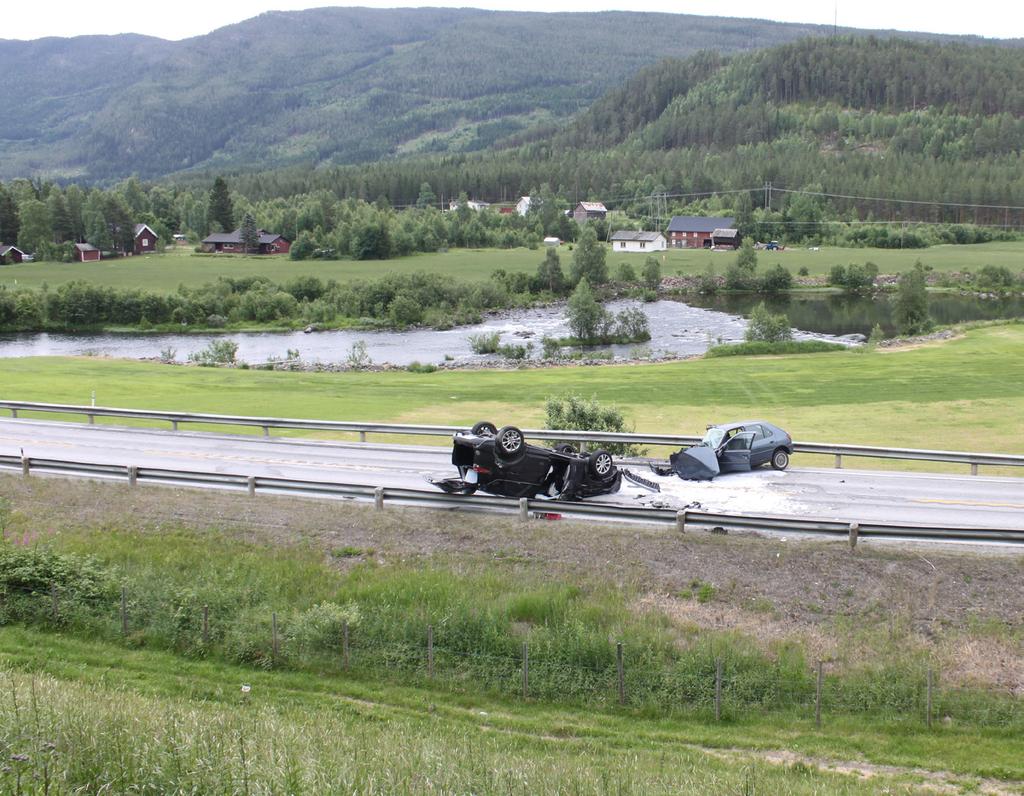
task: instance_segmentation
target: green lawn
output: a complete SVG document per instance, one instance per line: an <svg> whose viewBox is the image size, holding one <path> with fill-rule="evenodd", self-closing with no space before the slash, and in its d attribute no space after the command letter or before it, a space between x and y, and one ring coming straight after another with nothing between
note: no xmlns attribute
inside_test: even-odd
<svg viewBox="0 0 1024 796"><path fill-rule="evenodd" d="M548 396L572 390L619 406L640 432L698 433L707 422L752 416L768 418L791 431L797 440L1019 453L1024 449L1019 429L1024 428L1024 325L1002 325L974 330L952 341L909 350L807 354L773 357L742 357L635 366L572 367L502 371L322 373L295 373L165 366L141 362L84 358L33 358L0 360L0 395L7 399L86 404L94 389L98 405L235 414L439 424L470 424L480 418L532 427L543 422L543 403Z"/></svg>
<svg viewBox="0 0 1024 796"><path fill-rule="evenodd" d="M448 274L465 281L485 280L495 269L533 273L543 258L544 251L521 249L451 250L445 253L421 254L385 261L291 261L285 257L199 256L186 249L164 254L89 263L64 264L44 262L0 267L0 285L38 287L45 283L52 286L76 279L122 288L144 288L156 291L175 291L180 283L195 287L219 276L239 277L261 275L281 282L299 275L315 274L325 279L345 280L374 278L390 272L427 271ZM918 250L889 250L822 247L820 251L801 249L759 253L759 267L766 268L781 263L795 274L803 266L812 274L827 274L833 265L875 261L883 274L909 270L918 259L938 271L974 270L988 264L1005 266L1016 272L1024 268L1024 241L960 246L947 245ZM703 273L710 264L721 274L736 255L728 252L674 250L660 254L664 275ZM619 254L609 251L608 262L613 272L620 261L640 267L645 258L638 254ZM572 252L564 245L560 251L565 270L571 262Z"/></svg>
<svg viewBox="0 0 1024 796"><path fill-rule="evenodd" d="M259 671L3 626L0 630L0 667L6 671L0 714L0 740L10 759L0 772L0 789L8 793L54 793L85 792L321 793L680 794L716 793L833 794L916 793L924 783L942 783L942 792L975 792L984 778L1018 780L1024 776L1019 740L1003 732L940 727L932 732L856 719L830 722L817 732L809 720L731 722L719 725L679 720L652 720L628 711L606 713L519 704L398 686L382 686L351 678Z"/></svg>

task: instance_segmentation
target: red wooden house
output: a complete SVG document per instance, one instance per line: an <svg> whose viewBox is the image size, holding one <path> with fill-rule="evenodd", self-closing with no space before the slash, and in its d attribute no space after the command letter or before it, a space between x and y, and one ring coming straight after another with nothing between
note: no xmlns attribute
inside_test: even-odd
<svg viewBox="0 0 1024 796"><path fill-rule="evenodd" d="M88 243L76 243L75 248L78 261L82 262L99 261L101 258L101 251L97 248Z"/></svg>
<svg viewBox="0 0 1024 796"><path fill-rule="evenodd" d="M134 254L137 255L156 252L157 248L157 241L159 237L147 224L136 224L134 228Z"/></svg>
<svg viewBox="0 0 1024 796"><path fill-rule="evenodd" d="M22 263L25 253L15 246L0 244L0 264L11 263Z"/></svg>
<svg viewBox="0 0 1024 796"><path fill-rule="evenodd" d="M214 233L202 240L203 248L207 252L245 253L245 247L242 242L240 228L230 233ZM269 233L258 229L259 240L257 250L250 250L250 254L268 255L275 254L287 254L290 250L290 242L277 233Z"/></svg>

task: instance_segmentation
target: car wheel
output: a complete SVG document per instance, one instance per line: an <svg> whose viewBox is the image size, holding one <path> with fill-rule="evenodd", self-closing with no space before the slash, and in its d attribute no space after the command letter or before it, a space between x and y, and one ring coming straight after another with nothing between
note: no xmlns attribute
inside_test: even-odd
<svg viewBox="0 0 1024 796"><path fill-rule="evenodd" d="M773 469L781 471L787 469L790 459L790 455L784 448L778 448L773 453L771 459L771 465Z"/></svg>
<svg viewBox="0 0 1024 796"><path fill-rule="evenodd" d="M496 433L495 444L494 448L496 456L503 459L511 459L519 455L522 451L525 444L522 431L516 427L512 426L505 426Z"/></svg>
<svg viewBox="0 0 1024 796"><path fill-rule="evenodd" d="M596 477L602 479L606 478L612 474L614 470L614 464L611 456L606 450L598 450L591 454L588 459L588 467L591 474Z"/></svg>
<svg viewBox="0 0 1024 796"><path fill-rule="evenodd" d="M562 443L554 447L554 449L556 452L564 454L575 454L576 450L574 446L570 444L566 443Z"/></svg>
<svg viewBox="0 0 1024 796"><path fill-rule="evenodd" d="M463 486L459 493L460 495L469 496L474 494L478 490L478 485L474 484L468 484Z"/></svg>
<svg viewBox="0 0 1024 796"><path fill-rule="evenodd" d="M497 432L497 428L493 423L486 421L479 421L471 429L471 434L478 436L495 436Z"/></svg>

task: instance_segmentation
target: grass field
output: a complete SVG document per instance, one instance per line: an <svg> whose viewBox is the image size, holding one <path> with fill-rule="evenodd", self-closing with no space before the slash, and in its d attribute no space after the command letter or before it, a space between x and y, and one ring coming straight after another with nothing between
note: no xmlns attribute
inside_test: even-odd
<svg viewBox="0 0 1024 796"><path fill-rule="evenodd" d="M698 433L709 422L753 416L773 420L803 441L1020 453L1024 447L1018 430L1024 427L1024 325L1003 325L973 330L951 341L906 350L822 353L772 357L743 357L636 366L574 367L504 371L297 373L174 367L139 362L85 358L0 359L0 382L4 399L87 404L94 389L98 405L265 416L469 425L482 418L534 428L543 421L543 403L548 396L573 391L619 406L639 432Z"/></svg>
<svg viewBox="0 0 1024 796"><path fill-rule="evenodd" d="M858 721L837 722L816 733L809 721L779 727L763 720L719 726L536 706L513 706L486 698L456 697L419 689L374 685L354 679L289 673L269 673L6 627L0 630L0 666L7 670L0 710L0 742L10 760L0 772L0 789L7 793L260 793L699 794L910 794L934 787L945 793L966 793L1024 777L1018 742L996 733L944 728L930 734Z"/></svg>
<svg viewBox="0 0 1024 796"><path fill-rule="evenodd" d="M447 274L463 281L485 280L496 269L534 273L545 255L542 250L517 249L453 250L443 253L421 254L385 261L317 261L295 262L283 257L197 256L187 249L164 254L89 263L60 264L44 262L0 267L0 285L38 287L45 283L51 286L78 279L119 288L143 288L155 291L172 292L181 284L194 286L215 280L217 276L238 277L262 275L280 283L299 275L315 274L325 280L371 279L392 272L426 271ZM823 247L819 252L802 249L759 253L759 267L770 268L779 262L795 274L803 266L813 275L827 274L833 265L873 261L883 273L897 273L911 268L918 259L938 271L976 270L987 264L1006 266L1015 273L1024 268L1024 241L958 246L946 245L917 250L854 249ZM710 264L721 274L736 255L728 252L673 250L660 254L663 275L703 273ZM629 262L639 269L645 258L638 254L626 255L609 252L608 261L613 274L618 262ZM560 250L563 268L567 271L573 254L565 245Z"/></svg>

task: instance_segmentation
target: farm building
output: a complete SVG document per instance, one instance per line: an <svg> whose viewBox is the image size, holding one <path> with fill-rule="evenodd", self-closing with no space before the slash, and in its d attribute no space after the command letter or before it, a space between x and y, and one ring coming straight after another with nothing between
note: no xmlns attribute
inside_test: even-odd
<svg viewBox="0 0 1024 796"><path fill-rule="evenodd" d="M712 235L716 229L731 229L735 227L735 218L729 217L677 216L673 216L667 230L668 238L668 244L673 248L710 248L712 244Z"/></svg>
<svg viewBox="0 0 1024 796"><path fill-rule="evenodd" d="M526 216L530 209L532 201L531 196L521 196L515 207L516 213L521 216Z"/></svg>
<svg viewBox="0 0 1024 796"><path fill-rule="evenodd" d="M137 255L155 252L157 247L156 243L159 237L147 224L136 224L134 228L134 254Z"/></svg>
<svg viewBox="0 0 1024 796"><path fill-rule="evenodd" d="M738 230L731 228L720 228L714 230L711 237L712 243L712 247L718 249L737 249L742 241Z"/></svg>
<svg viewBox="0 0 1024 796"><path fill-rule="evenodd" d="M628 230L620 230L612 234L609 239L614 253L641 253L655 251L664 251L667 247L666 237L661 232L644 232Z"/></svg>
<svg viewBox="0 0 1024 796"><path fill-rule="evenodd" d="M208 252L239 253L245 253L245 247L242 241L240 228L228 233L214 233L203 239L202 244L204 250ZM257 230L259 236L257 249L248 253L261 255L286 254L290 251L290 243L280 235L276 233L269 233L262 230Z"/></svg>
<svg viewBox="0 0 1024 796"><path fill-rule="evenodd" d="M26 254L15 246L0 244L0 264L15 263L21 263Z"/></svg>
<svg viewBox="0 0 1024 796"><path fill-rule="evenodd" d="M77 259L81 262L99 261L101 258L101 251L97 248L88 243L76 243L75 246Z"/></svg>
<svg viewBox="0 0 1024 796"><path fill-rule="evenodd" d="M605 218L607 214L607 209L601 202L579 202L571 213L576 222L581 224L593 220L600 220Z"/></svg>

